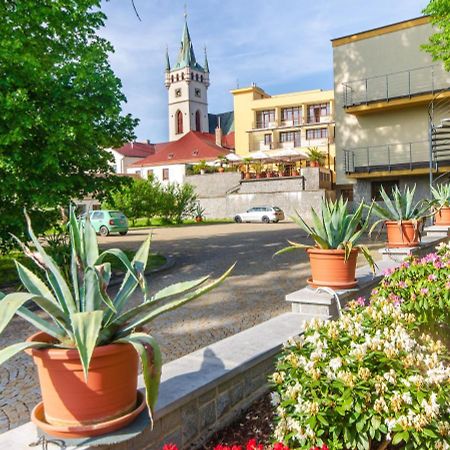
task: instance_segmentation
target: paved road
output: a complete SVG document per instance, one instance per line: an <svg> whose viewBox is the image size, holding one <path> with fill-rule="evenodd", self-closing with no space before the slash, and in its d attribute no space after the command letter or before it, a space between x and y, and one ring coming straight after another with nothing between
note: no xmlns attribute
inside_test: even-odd
<svg viewBox="0 0 450 450"><path fill-rule="evenodd" d="M218 276L237 260L237 265L233 273L220 287L201 298L153 322L147 329L161 344L165 362L169 361L268 319L290 309L284 298L287 293L305 286L310 270L305 252L299 251L272 258L273 253L285 245L288 239L307 242L306 235L291 223L273 224L227 224L154 229L152 250L176 257L176 265L171 270L153 275L149 280L150 289L159 289L171 283L192 279L211 272L213 277ZM29 410L40 400L34 368L28 356L21 355L0 368L0 433L29 420ZM131 231L126 237L114 236L99 239L102 246L136 249L151 230ZM31 326L17 318L0 338L0 348L34 332ZM140 301L137 295L132 300L133 304ZM370 246L380 246L373 242Z"/></svg>

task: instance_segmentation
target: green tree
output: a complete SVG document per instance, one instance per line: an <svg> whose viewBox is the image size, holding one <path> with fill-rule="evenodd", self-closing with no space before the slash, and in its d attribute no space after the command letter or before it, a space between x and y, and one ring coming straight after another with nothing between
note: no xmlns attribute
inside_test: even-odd
<svg viewBox="0 0 450 450"><path fill-rule="evenodd" d="M183 219L189 217L193 215L196 208L198 199L196 194L192 185L185 183L187 184L176 184L174 188L174 206L173 215L174 219L177 223L181 223Z"/></svg>
<svg viewBox="0 0 450 450"><path fill-rule="evenodd" d="M423 46L424 49L431 54L434 60L439 60L443 61L446 70L450 72L450 0L431 0L427 7L423 11L423 13L431 16L431 23L437 28L437 32L432 35L429 40L429 43Z"/></svg>
<svg viewBox="0 0 450 450"><path fill-rule="evenodd" d="M9 231L22 236L24 228L22 208L26 207L34 215L54 209L59 205L67 205L71 199L82 198L88 194L100 197L124 180L113 176L110 164L111 158L105 148L116 147L133 138L133 130L138 122L129 115L123 115L121 105L126 100L121 91L121 82L114 74L108 61L108 54L114 51L110 43L96 34L107 18L100 10L101 0L2 0L0 4L1 21L0 33L0 246L6 247L10 241ZM46 221L39 219L42 226L47 226Z"/></svg>

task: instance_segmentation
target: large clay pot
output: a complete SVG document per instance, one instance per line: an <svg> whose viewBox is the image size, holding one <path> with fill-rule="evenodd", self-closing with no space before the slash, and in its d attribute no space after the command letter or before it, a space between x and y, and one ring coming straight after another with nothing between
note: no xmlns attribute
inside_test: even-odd
<svg viewBox="0 0 450 450"><path fill-rule="evenodd" d="M310 260L311 272L312 276L308 283L314 286L325 286L337 289L349 289L355 287L357 283L355 276L357 257L359 249L352 249L347 261L345 261L345 251L340 249L324 249L312 248L307 250Z"/></svg>
<svg viewBox="0 0 450 450"><path fill-rule="evenodd" d="M450 207L442 207L435 215L435 225L450 226Z"/></svg>
<svg viewBox="0 0 450 450"><path fill-rule="evenodd" d="M413 247L418 246L420 241L420 237L419 228L421 223L408 220L400 222L396 221L387 221L385 222L387 233L387 237L388 241L387 245L389 248L408 247Z"/></svg>
<svg viewBox="0 0 450 450"><path fill-rule="evenodd" d="M222 167L219 167L218 170L218 172L222 173L226 170Z"/></svg>
<svg viewBox="0 0 450 450"><path fill-rule="evenodd" d="M59 349L55 348L26 350L32 357L37 367L45 417L45 421L59 430L65 427L69 430L83 426L89 426L107 422L116 424L115 430L127 424L115 419L122 417L129 417L131 412L137 408L137 397L138 356L132 345L128 344L112 344L98 347L94 350L90 364L89 373L86 383L77 349ZM27 341L52 342L53 338L41 331L28 338ZM113 431L110 426L106 432Z"/></svg>
<svg viewBox="0 0 450 450"><path fill-rule="evenodd" d="M245 179L251 179L251 175L250 172L246 172L245 175Z"/></svg>

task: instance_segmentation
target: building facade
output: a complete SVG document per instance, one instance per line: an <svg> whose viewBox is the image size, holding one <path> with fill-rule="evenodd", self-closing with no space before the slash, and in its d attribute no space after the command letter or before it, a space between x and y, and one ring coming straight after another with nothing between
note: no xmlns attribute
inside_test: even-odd
<svg viewBox="0 0 450 450"><path fill-rule="evenodd" d="M269 156L278 157L290 154L295 157L295 150L302 156L309 147L317 147L325 155L326 165L332 168L334 164L334 94L332 90L315 90L271 96L255 84L249 87L232 90L234 105L235 129L235 143L236 153L244 157L250 157L258 152L263 152Z"/></svg>
<svg viewBox="0 0 450 450"><path fill-rule="evenodd" d="M434 31L427 16L414 19L338 38L333 41L335 117L336 123L336 175L338 184L352 187L355 200L378 198L379 190L382 185L386 188L417 184L419 196L428 196L429 184L430 158L434 180L450 169L450 145L443 140L438 144L443 119L450 117L450 76L439 62L433 62L431 56L420 48ZM435 137L430 148L430 135Z"/></svg>

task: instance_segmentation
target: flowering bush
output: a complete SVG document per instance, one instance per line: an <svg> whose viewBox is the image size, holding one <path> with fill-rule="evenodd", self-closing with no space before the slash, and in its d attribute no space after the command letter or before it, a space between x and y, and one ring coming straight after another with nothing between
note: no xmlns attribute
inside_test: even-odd
<svg viewBox="0 0 450 450"><path fill-rule="evenodd" d="M449 333L448 326L450 319L450 244L441 244L437 249L437 253L432 253L421 258L413 257L408 259L397 268L387 274L374 294L388 298L400 304L403 311L412 312L422 325L435 331L444 328L444 335Z"/></svg>
<svg viewBox="0 0 450 450"><path fill-rule="evenodd" d="M289 448L283 444L278 442L273 444L274 445L266 448L263 444L257 443L256 439L250 439L244 447L240 445L225 446L221 444L215 446L213 450L243 450L245 447L245 450L264 450L264 448L275 450L289 450ZM169 443L163 446L163 450L178 450L178 447L174 444ZM317 448L317 450L329 450L325 444L322 448ZM316 448L312 448L311 450L316 450Z"/></svg>
<svg viewBox="0 0 450 450"><path fill-rule="evenodd" d="M368 307L362 306L363 301L353 301L338 321L311 321L302 337L286 345L277 364L277 370L273 375L274 390L273 399L277 413L275 438L291 448L309 449L327 443L331 449L359 450L366 449L380 450L397 448L414 449L448 449L450 436L450 369L443 363L449 354L441 343L425 336L417 337L416 318L413 314L402 310L394 299L374 296Z"/></svg>

